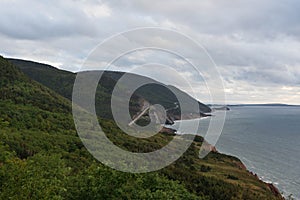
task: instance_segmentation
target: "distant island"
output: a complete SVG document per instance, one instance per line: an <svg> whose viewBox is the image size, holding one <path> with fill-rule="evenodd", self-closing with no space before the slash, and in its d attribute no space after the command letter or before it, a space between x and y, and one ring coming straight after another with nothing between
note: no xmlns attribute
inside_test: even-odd
<svg viewBox="0 0 300 200"><path fill-rule="evenodd" d="M211 108L213 112L214 111L228 111L231 109L227 106L223 106L219 107L213 107Z"/></svg>
<svg viewBox="0 0 300 200"><path fill-rule="evenodd" d="M231 107L242 106L280 106L278 107L282 106L295 107L299 107L300 105L283 104L281 104L283 103L268 103L264 104L233 104L227 105Z"/></svg>

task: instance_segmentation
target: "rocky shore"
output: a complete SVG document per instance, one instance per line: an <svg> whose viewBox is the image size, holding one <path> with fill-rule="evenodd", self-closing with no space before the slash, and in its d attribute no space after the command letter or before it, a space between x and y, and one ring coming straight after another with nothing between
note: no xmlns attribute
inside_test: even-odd
<svg viewBox="0 0 300 200"><path fill-rule="evenodd" d="M277 187L272 183L267 183L260 179L257 174L252 172L248 170L247 171L259 181L265 183L273 194L277 197L281 198L283 200L285 199L282 195ZM247 169L246 167L245 165L245 169Z"/></svg>
<svg viewBox="0 0 300 200"><path fill-rule="evenodd" d="M280 199L285 200L285 199L282 195L278 188L273 184L271 183L267 183L260 179L257 174L252 172L248 170L244 163L241 161L239 162L237 162L236 165L237 167L243 170L247 170L250 175L253 176L259 181L265 184L270 191L274 194L274 196L278 197ZM210 144L206 141L204 140L202 144L203 146L204 144L204 150L206 151L210 151L215 153L219 153L219 152L216 148L216 147ZM163 128L160 132L174 135L176 134L176 130L171 128L163 127Z"/></svg>

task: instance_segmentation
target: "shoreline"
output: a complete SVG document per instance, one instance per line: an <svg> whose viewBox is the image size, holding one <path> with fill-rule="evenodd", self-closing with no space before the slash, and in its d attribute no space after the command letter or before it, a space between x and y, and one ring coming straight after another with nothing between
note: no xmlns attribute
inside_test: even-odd
<svg viewBox="0 0 300 200"><path fill-rule="evenodd" d="M246 166L237 156L231 155L229 155L239 159L241 164L239 167L242 169L246 170L249 174L253 176L259 181L265 184L275 196L283 200L285 200L285 198L281 192L277 187L276 184L271 181L266 181L261 178L254 172L249 170ZM162 132L170 134L181 135L183 135L184 134L179 134L176 132L178 131L174 129L169 127L163 126L163 129L159 132L163 133ZM230 154L223 153L218 151L216 147L210 144L206 141L204 140L205 145L209 148L211 152L216 152L224 155L228 155ZM187 120L194 120L192 119L184 119ZM171 125L166 125L169 126ZM202 137L201 135L200 137Z"/></svg>

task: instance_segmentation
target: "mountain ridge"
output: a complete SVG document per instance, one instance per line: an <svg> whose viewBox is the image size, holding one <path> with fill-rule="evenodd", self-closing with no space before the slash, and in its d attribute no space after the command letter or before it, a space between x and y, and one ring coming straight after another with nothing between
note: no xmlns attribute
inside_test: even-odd
<svg viewBox="0 0 300 200"><path fill-rule="evenodd" d="M210 113L211 109L206 105L196 100L186 93L172 86L168 86L150 78L142 76L136 74L126 73L126 76L129 76L131 80L138 80L141 82L152 82L153 84L144 85L137 90L133 95L131 99L130 110L132 116L136 115L143 106L142 102L147 102L150 104L158 104L163 105L166 109L170 109L167 113L168 117L166 123L170 124L174 123L174 120L180 120L182 115L185 119L198 118L196 117L208 116L204 113ZM36 63L32 61L13 59L7 59L19 68L24 73L31 78L53 90L68 99L72 101L72 91L74 82L76 77L76 73L68 72L67 71L58 69L49 65L45 65L41 63ZM110 71L104 71L97 88L96 97L96 110L98 115L103 118L113 119L111 111L108 109L110 106L110 101L113 89L121 77L125 74L124 72ZM185 111L185 113L181 113L179 108L171 110L177 102L176 96L178 96L186 102L190 102L191 105L198 102L199 106L199 113L194 112L198 108L191 108ZM149 116L145 116L142 120L146 123L150 122ZM78 72L81 73L88 73L86 72ZM91 74L91 71L87 72Z"/></svg>

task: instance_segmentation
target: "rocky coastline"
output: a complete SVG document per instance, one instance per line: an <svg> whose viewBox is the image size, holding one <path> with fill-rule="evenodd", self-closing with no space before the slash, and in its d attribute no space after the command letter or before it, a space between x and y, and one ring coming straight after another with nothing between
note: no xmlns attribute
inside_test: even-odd
<svg viewBox="0 0 300 200"><path fill-rule="evenodd" d="M248 170L244 163L241 161L237 163L236 162L237 167L243 170L245 170L252 176L253 176L259 181L265 184L270 191L274 194L274 196L278 197L280 199L285 200L285 199L280 191L273 183L269 183L265 182L259 178L257 174L252 172L253 171ZM204 140L202 145L205 145L205 149L206 151L210 151L216 153L220 153L215 146L214 146L210 144L206 141ZM164 133L175 135L177 131L174 129L166 127L163 127L161 131L159 132Z"/></svg>

